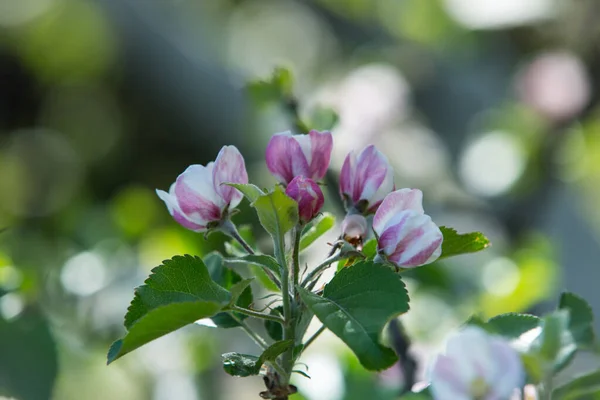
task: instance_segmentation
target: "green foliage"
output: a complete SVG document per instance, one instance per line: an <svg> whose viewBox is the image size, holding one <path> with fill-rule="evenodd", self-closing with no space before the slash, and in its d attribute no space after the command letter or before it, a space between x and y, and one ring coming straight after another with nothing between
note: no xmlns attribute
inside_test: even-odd
<svg viewBox="0 0 600 400"><path fill-rule="evenodd" d="M311 113L309 120L311 128L316 130L323 131L327 131L333 129L338 122L339 121L339 117L336 111L330 108L318 107Z"/></svg>
<svg viewBox="0 0 600 400"><path fill-rule="evenodd" d="M332 214L328 213L324 213L309 226L304 229L301 236L300 245L300 252L308 247L335 225L335 218Z"/></svg>
<svg viewBox="0 0 600 400"><path fill-rule="evenodd" d="M225 371L232 376L245 377L259 374L261 366L265 363L275 361L278 356L290 348L293 344L293 340L286 340L284 341L279 341L274 343L263 352L260 357L232 352L223 354L223 366Z"/></svg>
<svg viewBox="0 0 600 400"><path fill-rule="evenodd" d="M239 190L250 202L254 202L258 197L264 194L264 191L255 185L251 184L229 183L225 183L225 184L233 187Z"/></svg>
<svg viewBox="0 0 600 400"><path fill-rule="evenodd" d="M201 319L213 316L221 310L225 304L206 301L185 301L172 303L154 308L136 321L133 325L129 327L128 331L124 338L114 342L109 350L107 358L107 363L109 364L126 354L162 336Z"/></svg>
<svg viewBox="0 0 600 400"><path fill-rule="evenodd" d="M527 314L511 313L507 313L492 318L487 322L486 327L491 332L496 333L510 339L515 339L527 332L539 326L541 322L537 316Z"/></svg>
<svg viewBox="0 0 600 400"><path fill-rule="evenodd" d="M477 252L486 248L490 245L490 241L480 232L473 232L465 234L460 234L453 228L443 226L439 227L443 235L442 252L440 259L463 254Z"/></svg>
<svg viewBox="0 0 600 400"><path fill-rule="evenodd" d="M381 345L379 341L380 334L386 323L392 318L408 311L409 307L409 298L404 284L398 275L386 266L367 261L363 261L344 269L337 274L325 288L322 297L298 287L302 299L308 307L326 327L343 340L357 356L362 365L368 370L380 370L390 367L397 359L395 353L390 349Z"/></svg>
<svg viewBox="0 0 600 400"><path fill-rule="evenodd" d="M253 296L251 288L249 286L251 280L243 280L241 276L235 271L229 268L223 266L224 261L222 256L217 252L212 252L203 259L212 280L224 288L231 291L231 297L229 305L235 303L235 305L246 308L253 302ZM217 327L224 328L233 328L241 325L226 312L222 312L211 318ZM243 292L234 294L234 288L239 287L240 283L245 285ZM246 314L235 313L236 318L242 320L248 317Z"/></svg>
<svg viewBox="0 0 600 400"><path fill-rule="evenodd" d="M228 259L226 263L235 264L241 264L254 265L266 269L275 274L279 278L280 271L279 270L279 265L275 259L271 256L262 254L252 254L243 256L236 259Z"/></svg>
<svg viewBox="0 0 600 400"><path fill-rule="evenodd" d="M200 319L213 316L231 302L231 294L212 280L205 264L199 257L186 256L176 256L169 260L165 260L162 265L153 269L151 274L144 284L136 289L136 293L125 317L125 326L128 331L125 337L112 345L108 355L109 363L148 342ZM216 261L212 257L211 264Z"/></svg>
<svg viewBox="0 0 600 400"><path fill-rule="evenodd" d="M7 321L0 314L0 396L4 395L21 399L51 399L54 383L58 371L58 367L56 346L47 321L39 309L33 308L27 308L13 320Z"/></svg>
<svg viewBox="0 0 600 400"><path fill-rule="evenodd" d="M596 399L600 398L600 369L594 371L577 377L569 382L558 387L553 390L552 395L552 399L563 400L590 399Z"/></svg>
<svg viewBox="0 0 600 400"><path fill-rule="evenodd" d="M594 345L596 340L593 326L594 322L593 312L591 306L582 298L573 293L566 292L561 295L559 303L559 308L569 310L570 316L569 325L569 329L575 340L578 347L583 349L592 348Z"/></svg>
<svg viewBox="0 0 600 400"><path fill-rule="evenodd" d="M291 97L293 90L293 77L290 71L285 68L279 67L274 70L272 76L267 80L258 80L250 82L247 86L247 91L256 104L260 105L273 102L284 102Z"/></svg>
<svg viewBox="0 0 600 400"><path fill-rule="evenodd" d="M283 328L280 323L268 320L264 321L265 328L268 334L273 340L277 341L282 340L283 336ZM283 306L278 306L271 310L270 315L283 316Z"/></svg>
<svg viewBox="0 0 600 400"><path fill-rule="evenodd" d="M270 235L277 240L283 240L283 235L294 227L298 222L298 206L296 202L285 194L278 186L273 192L259 196L251 205L256 209L261 224Z"/></svg>

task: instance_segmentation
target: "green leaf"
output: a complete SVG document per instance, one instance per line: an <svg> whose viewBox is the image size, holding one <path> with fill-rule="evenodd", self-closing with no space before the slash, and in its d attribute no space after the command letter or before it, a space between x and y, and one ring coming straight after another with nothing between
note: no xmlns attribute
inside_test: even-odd
<svg viewBox="0 0 600 400"><path fill-rule="evenodd" d="M377 252L377 239L373 238L364 243L362 253L363 251L363 253L367 259L372 259L376 256Z"/></svg>
<svg viewBox="0 0 600 400"><path fill-rule="evenodd" d="M133 323L124 338L114 342L109 350L107 358L107 363L109 364L126 354L149 342L189 324L201 319L213 316L223 308L224 304L220 303L204 301L185 301L181 302L176 302L162 306L155 307Z"/></svg>
<svg viewBox="0 0 600 400"><path fill-rule="evenodd" d="M232 239L224 243L226 253L232 256L237 257L242 257L248 253L237 240ZM251 225L243 225L237 227L240 235L250 246L254 248L255 240L253 234Z"/></svg>
<svg viewBox="0 0 600 400"><path fill-rule="evenodd" d="M588 398L592 399L600 397L583 397L582 394L589 394L591 390L595 395L596 393L600 394L600 369L588 373L587 374L578 376L569 382L562 385L554 389L552 393L552 398L557 400L564 399L579 399Z"/></svg>
<svg viewBox="0 0 600 400"><path fill-rule="evenodd" d="M108 362L111 362L132 350L163 335L192 323L199 319L212 316L230 302L231 294L212 280L205 264L199 257L186 256L176 256L169 260L165 260L162 265L153 269L151 274L144 284L136 289L135 296L128 309L124 324L129 332L123 339L114 343L109 352ZM216 265L217 259L213 256L210 260L212 266ZM145 329L151 329L146 333Z"/></svg>
<svg viewBox="0 0 600 400"><path fill-rule="evenodd" d="M300 242L300 251L304 250L314 242L321 236L334 226L335 222L335 218L332 214L328 213L323 213L320 218L313 222L311 226L303 231Z"/></svg>
<svg viewBox="0 0 600 400"><path fill-rule="evenodd" d="M257 200L251 204L257 211L260 223L270 235L279 240L283 240L284 234L293 228L298 222L298 206L296 202L285 194L278 186L273 192L259 196Z"/></svg>
<svg viewBox="0 0 600 400"><path fill-rule="evenodd" d="M212 280L224 288L231 291L232 297L229 302L229 305L235 304L246 309L253 301L253 297L252 290L249 286L250 280L245 285L242 278L237 272L232 269L224 267L224 258L217 252L213 252L205 256L204 260ZM220 328L230 328L239 327L240 325L228 312L222 312L211 318L214 324ZM241 293L234 295L233 291L236 285L244 284L245 286ZM235 312L236 318L243 320L249 316Z"/></svg>
<svg viewBox="0 0 600 400"><path fill-rule="evenodd" d="M292 96L293 88L293 77L291 73L288 69L280 67L276 67L268 80L258 80L251 82L247 85L247 89L254 102L260 104L258 105L273 102L280 102L288 99Z"/></svg>
<svg viewBox="0 0 600 400"><path fill-rule="evenodd" d="M569 321L569 314L568 310L559 310L545 316L541 321L541 325L542 329L540 334L534 341L531 346L531 352L537 355L546 363L552 365L555 372L560 371L571 362L577 349L573 337L568 329Z"/></svg>
<svg viewBox="0 0 600 400"><path fill-rule="evenodd" d="M282 340L283 336L283 329L282 325L278 322L268 320L264 320L264 325L268 335L274 340L278 341ZM270 315L283 316L283 306L278 306L271 310Z"/></svg>
<svg viewBox="0 0 600 400"><path fill-rule="evenodd" d="M314 129L321 131L326 130L331 130L338 123L339 119L337 112L330 108L321 107L317 107L311 114L310 118L310 126Z"/></svg>
<svg viewBox="0 0 600 400"><path fill-rule="evenodd" d="M233 187L239 190L250 202L254 202L258 197L264 194L264 191L260 189L260 188L253 184L230 183L225 183L225 184Z"/></svg>
<svg viewBox="0 0 600 400"><path fill-rule="evenodd" d="M440 229L443 235L442 252L440 259L463 254L477 252L486 248L490 245L490 241L480 232L474 232L463 234L458 234L456 230L452 228L441 226Z"/></svg>
<svg viewBox="0 0 600 400"><path fill-rule="evenodd" d="M254 275L265 289L272 292L279 292L279 288L278 288L276 283L268 276L262 268L255 265L249 265L250 272Z"/></svg>
<svg viewBox="0 0 600 400"><path fill-rule="evenodd" d="M570 316L569 325L569 329L575 340L579 348L586 349L593 348L596 341L594 329L594 318L592 308L584 299L573 293L566 292L561 295L559 303L559 309L564 309L569 310Z"/></svg>
<svg viewBox="0 0 600 400"><path fill-rule="evenodd" d="M56 345L51 332L50 325L39 308L29 306L13 319L7 321L0 314L0 399L3 395L25 400L30 399L51 399L54 386L58 371L58 359Z"/></svg>
<svg viewBox="0 0 600 400"><path fill-rule="evenodd" d="M274 343L263 352L260 357L232 352L223 354L223 366L225 371L232 376L245 377L259 374L262 365L267 362L274 362L278 356L290 348L293 344L293 340L286 340L284 341L279 341Z"/></svg>
<svg viewBox="0 0 600 400"><path fill-rule="evenodd" d="M391 319L408 311L409 307L409 298L404 284L399 276L386 266L367 261L362 261L340 271L334 277L325 287L322 297L302 288L298 288L302 300L324 325L346 343L356 355L363 366L370 370L380 370L390 367L397 359L395 353L390 349L381 345L379 341L380 334L386 323Z"/></svg>
<svg viewBox="0 0 600 400"><path fill-rule="evenodd" d="M541 322L540 318L534 315L514 313L506 313L492 318L485 324L494 332L510 339L515 339L519 337L523 334L539 326Z"/></svg>
<svg viewBox="0 0 600 400"><path fill-rule="evenodd" d="M253 265L270 270L275 276L279 278L280 271L280 267L277 261L272 256L260 254L255 254L251 255L247 255L234 259L226 259L227 263L232 264L242 264Z"/></svg>

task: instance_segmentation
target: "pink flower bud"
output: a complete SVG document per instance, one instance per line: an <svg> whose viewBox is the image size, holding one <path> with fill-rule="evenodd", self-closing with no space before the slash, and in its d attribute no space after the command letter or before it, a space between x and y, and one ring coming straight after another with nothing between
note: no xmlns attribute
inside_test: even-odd
<svg viewBox="0 0 600 400"><path fill-rule="evenodd" d="M381 203L385 196L394 190L393 170L386 157L372 145L367 147L358 155L353 151L348 154L345 160L341 171L339 187L341 196L345 201L347 208L354 208L363 213L367 214L375 212Z"/></svg>
<svg viewBox="0 0 600 400"><path fill-rule="evenodd" d="M378 237L378 254L399 267L410 268L430 263L434 261L440 256L443 237L439 228L424 211L422 205L422 192L417 189L400 189L387 195L376 212L373 221L373 228Z"/></svg>
<svg viewBox="0 0 600 400"><path fill-rule="evenodd" d="M233 183L248 183L248 178L243 157L235 146L224 146L219 153L215 162L211 162L206 165L191 165L177 178L176 182L172 184L168 193L162 190L156 190L157 195L165 202L169 211L175 220L184 227L197 232L207 231L210 222L219 222L224 216L224 211L235 208L239 203L243 196L238 190L222 183L228 182Z"/></svg>
<svg viewBox="0 0 600 400"><path fill-rule="evenodd" d="M311 179L301 176L297 176L289 183L286 189L286 194L298 203L300 222L305 223L313 219L320 211L324 203L324 196L318 184Z"/></svg>
<svg viewBox="0 0 600 400"><path fill-rule="evenodd" d="M352 244L356 246L360 246L362 244L368 233L368 226L366 218L364 216L357 214L352 214L346 216L343 221L341 226L343 239Z"/></svg>
<svg viewBox="0 0 600 400"><path fill-rule="evenodd" d="M322 179L328 169L333 143L332 134L328 132L321 133L313 130L307 135L292 135L289 131L277 134L272 137L267 146L266 153L266 161L268 169L275 177L279 181L284 184L288 184L297 176L303 176L316 181Z"/></svg>
<svg viewBox="0 0 600 400"><path fill-rule="evenodd" d="M435 400L476 399L492 400L499 399L510 399L515 388L520 388L524 383L524 370L521 360L517 351L513 349L507 341L500 337L494 336L477 327L469 326L449 339L446 348L446 354L438 355L430 370L431 392Z"/></svg>

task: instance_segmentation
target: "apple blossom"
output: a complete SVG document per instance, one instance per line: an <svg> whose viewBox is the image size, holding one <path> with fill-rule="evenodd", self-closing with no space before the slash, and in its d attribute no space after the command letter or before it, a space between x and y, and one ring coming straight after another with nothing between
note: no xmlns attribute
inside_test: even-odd
<svg viewBox="0 0 600 400"><path fill-rule="evenodd" d="M339 185L340 194L344 200L348 210L353 209L361 213L368 214L375 212L387 194L394 190L394 183L393 170L386 157L372 145L370 145L361 151L358 157L353 150L347 155L342 168L340 176Z"/></svg>
<svg viewBox="0 0 600 400"><path fill-rule="evenodd" d="M367 221L365 217L359 214L348 214L344 219L341 226L342 234L342 238L356 247L361 246L368 233L368 225Z"/></svg>
<svg viewBox="0 0 600 400"><path fill-rule="evenodd" d="M243 196L238 190L222 183L248 183L248 177L243 157L235 146L224 146L220 151L215 161L209 163L205 166L201 165L191 165L181 174L177 178L176 182L171 185L168 193L162 190L156 190L157 195L164 201L170 213L177 222L186 228L198 232L206 231L225 218L228 211L236 207L240 202Z"/></svg>
<svg viewBox="0 0 600 400"><path fill-rule="evenodd" d="M478 327L468 326L448 340L445 354L438 355L432 365L430 372L431 392L435 400L502 400L511 398L515 389L522 387L524 383L524 369L518 353L506 340L498 336L491 335Z"/></svg>
<svg viewBox="0 0 600 400"><path fill-rule="evenodd" d="M275 177L279 181L284 184L288 184L297 176L303 176L316 181L323 178L329 166L331 153L333 145L333 141L331 133L312 130L306 135L292 135L289 131L277 134L272 137L267 146L266 153L266 161L268 169Z"/></svg>
<svg viewBox="0 0 600 400"><path fill-rule="evenodd" d="M320 211L324 203L324 196L318 184L311 179L303 176L297 176L289 183L286 189L286 194L298 203L300 222L305 223L313 219Z"/></svg>
<svg viewBox="0 0 600 400"><path fill-rule="evenodd" d="M433 262L440 256L443 236L439 228L424 211L422 205L422 192L417 189L400 189L387 195L376 212L373 221L373 228L378 238L378 255L400 267L406 268L415 267Z"/></svg>

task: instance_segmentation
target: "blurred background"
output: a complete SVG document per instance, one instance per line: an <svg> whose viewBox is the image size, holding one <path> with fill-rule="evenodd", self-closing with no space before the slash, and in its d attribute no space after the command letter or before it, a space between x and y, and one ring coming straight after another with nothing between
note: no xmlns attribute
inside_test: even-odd
<svg viewBox="0 0 600 400"><path fill-rule="evenodd" d="M555 307L560 290L576 291L600 313L600 241L600 25L600 3L594 0L145 0L0 0L0 357L0 394L17 399L151 399L156 400L253 399L263 386L260 378L231 378L222 371L220 354L231 350L255 355L258 350L241 332L193 325L150 344L107 367L104 360L109 344L123 334L122 319L134 290L157 264L175 254L204 254L223 247L224 236L213 234L208 240L175 224L153 189L166 189L189 164L211 162L223 144L235 144L244 154L252 182L265 186L274 184L264 165L264 149L272 133L295 128L293 111L318 130L332 127L335 146L327 185L328 210L341 217L341 204L337 197L337 174L348 151L376 143L395 167L397 187L420 187L425 193L426 209L437 223L463 231L482 230L494 243L488 250L419 269L407 277L412 310L402 318L413 345L421 379L445 335L475 313L489 316L511 311L539 313ZM397 367L380 374L365 373L336 337L324 333L303 359L313 379L297 377L301 400L394 399L402 381ZM250 81L267 78L278 65L292 70L298 107L246 87ZM329 249L325 242L337 237L337 227L307 253L306 262L320 261ZM252 224L256 218L245 200L235 222ZM583 355L567 373L583 370L600 361ZM252 228L259 248L270 250L264 234L255 224Z"/></svg>

